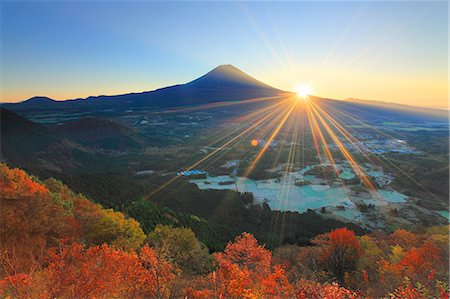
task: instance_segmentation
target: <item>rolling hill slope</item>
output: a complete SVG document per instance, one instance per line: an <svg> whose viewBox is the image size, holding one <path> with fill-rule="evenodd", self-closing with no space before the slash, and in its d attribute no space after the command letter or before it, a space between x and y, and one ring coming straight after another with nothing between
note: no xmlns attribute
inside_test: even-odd
<svg viewBox="0 0 450 299"><path fill-rule="evenodd" d="M33 122L6 109L1 108L1 160L6 161L12 165L34 170L38 172L43 171L59 172L84 169L108 165L108 159L105 154L118 152L139 150L143 148L145 143L135 130L121 123L107 119L85 118L59 125L47 126Z"/></svg>
<svg viewBox="0 0 450 299"><path fill-rule="evenodd" d="M142 139L134 129L126 125L109 119L88 117L73 121L68 122L55 126L56 130L68 138L87 147L98 149L120 151L139 149L143 147L144 142Z"/></svg>
<svg viewBox="0 0 450 299"><path fill-rule="evenodd" d="M31 121L1 107L1 159L7 161L13 165L17 165L29 169L44 169L58 172L65 168L73 168L81 165L80 161L73 158L76 156L81 157L85 155L90 156L87 150L70 141L57 131L52 128Z"/></svg>

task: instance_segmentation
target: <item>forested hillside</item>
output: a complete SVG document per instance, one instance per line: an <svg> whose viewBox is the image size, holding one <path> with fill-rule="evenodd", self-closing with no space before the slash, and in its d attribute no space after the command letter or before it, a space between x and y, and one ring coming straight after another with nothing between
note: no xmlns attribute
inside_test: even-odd
<svg viewBox="0 0 450 299"><path fill-rule="evenodd" d="M58 181L51 179L42 182L20 170L0 164L1 212L1 266L0 297L5 298L381 298L448 298L448 227L434 227L413 233L398 229L390 235L378 232L358 237L348 228L339 228L311 239L312 246L302 247L292 245L282 246L270 251L249 233L243 233L227 244L224 251L211 254L191 229L160 224L145 235L139 223L119 212L104 208L75 193Z"/></svg>

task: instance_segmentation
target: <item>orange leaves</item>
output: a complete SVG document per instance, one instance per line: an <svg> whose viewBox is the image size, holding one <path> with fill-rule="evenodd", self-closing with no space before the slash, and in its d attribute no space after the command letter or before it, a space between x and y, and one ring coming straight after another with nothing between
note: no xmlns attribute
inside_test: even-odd
<svg viewBox="0 0 450 299"><path fill-rule="evenodd" d="M270 251L264 248L264 246L258 245L258 241L249 233L243 233L235 239L235 242L230 242L227 246L223 253L218 253L215 257L218 262L226 260L241 267L252 271L259 274L265 274L270 270L270 266L272 255Z"/></svg>
<svg viewBox="0 0 450 299"><path fill-rule="evenodd" d="M440 275L435 269L436 263L441 263L442 256L437 246L429 240L404 252L399 249L400 245L394 246L395 258L382 258L378 265L379 277L361 268L357 271L348 271L345 264L344 282L352 281L352 289L360 289L358 293L336 283L322 283L298 278L290 282L283 267L272 263L272 254L257 242L252 235L245 233L228 244L224 252L214 254L216 270L208 275L188 277L193 281L183 292L185 298L253 298L344 299L358 299L366 295L372 298L385 297L387 293L392 298L409 298L413 299L436 298L448 298L447 286L435 278ZM67 243L51 250L46 268L27 275L23 274L10 276L0 281L0 296L11 296L21 298L79 298L169 298L178 295L175 281L181 272L164 258L159 252L147 246L143 247L138 254L134 251L128 252L104 244L100 246L86 247L76 243ZM319 237L314 242L319 245L317 253L324 256L330 264L341 260L350 263L351 253L361 254L361 249L355 241L355 236L349 231L341 229ZM376 240L364 240L364 252L373 252ZM307 260L306 255L300 256ZM405 280L404 276L411 276Z"/></svg>
<svg viewBox="0 0 450 299"><path fill-rule="evenodd" d="M1 216L0 237L1 241L0 246L0 264L3 271L7 273L29 272L39 268L44 254L50 246L55 245L58 239L73 237L78 233L73 219L62 206L54 203L51 195L45 186L35 181L23 171L16 169L11 169L0 163L0 177L1 195L0 202Z"/></svg>
<svg viewBox="0 0 450 299"><path fill-rule="evenodd" d="M107 210L74 193L59 181L47 180L44 186L22 171L0 164L1 212L0 241L0 273L4 276L0 283L0 297L36 298L165 298L181 296L182 291L187 298L303 298L349 299L360 298L360 293L375 298L390 296L392 298L448 298L448 286L440 281L448 281L448 227L430 229L424 234L414 234L400 229L389 235L380 232L358 238L352 231L342 228L316 237L312 242L316 246L298 247L293 245L276 250L278 257L275 263L270 252L250 234L244 233L228 244L224 252L213 254L215 271L210 272L210 254L190 230L159 225L148 239L155 249L145 246L141 248L145 236L138 223L113 210ZM314 282L304 279L313 279L323 282L337 279L345 285ZM347 288L359 290L359 295ZM288 273L280 264L288 266Z"/></svg>
<svg viewBox="0 0 450 299"><path fill-rule="evenodd" d="M276 293L276 287L279 283L279 278L283 278L287 281L284 274L277 268L277 272L272 272L271 265L272 254L262 246L258 244L257 240L250 234L244 233L237 237L234 243L230 242L223 253L219 253L214 255L218 268L216 272L217 274L218 287L219 293L226 297L235 297L242 296L245 298L259 297L256 295L261 291L264 293L268 291L267 286L272 285L271 291ZM265 294L258 294L264 297Z"/></svg>
<svg viewBox="0 0 450 299"><path fill-rule="evenodd" d="M404 253L403 253L397 258L391 258L390 262L384 259L379 262L379 272L395 276L397 280L401 280L405 276L410 278L415 281L419 281L426 282L435 278L436 270L433 268L441 263L441 253L438 247L432 241L426 241L421 247L412 247ZM393 252L397 252L396 248L402 248L397 245L393 247Z"/></svg>
<svg viewBox="0 0 450 299"><path fill-rule="evenodd" d="M449 294L447 285L441 282L437 282L434 286L425 286L419 283L414 285L407 279L402 287L397 288L394 292L390 294L389 298L394 299L426 299L431 298L448 299L450 294Z"/></svg>
<svg viewBox="0 0 450 299"><path fill-rule="evenodd" d="M312 242L322 247L322 261L333 274L337 278L341 281L343 280L345 272L348 271L354 270L359 259L363 252L362 248L357 237L355 236L354 232L349 230L346 228L339 228L341 229L336 229L327 234L316 237Z"/></svg>
<svg viewBox="0 0 450 299"><path fill-rule="evenodd" d="M392 244L390 254L383 257L377 262L379 278L377 289L385 290L384 293L397 289L391 295L392 298L438 298L438 289L443 290L447 295L447 286L441 287L433 287L439 283L439 281L448 281L448 257L446 248L441 245L439 236L443 234L447 235L448 231L442 231L434 230L438 233L430 236L426 234L414 234L402 230L398 230L386 238L381 238L379 242L389 241L388 244ZM403 285L406 279L407 284Z"/></svg>
<svg viewBox="0 0 450 299"><path fill-rule="evenodd" d="M430 274L435 272L433 266L440 262L440 252L437 246L433 242L427 241L421 247L417 248L413 247L409 250L405 254L403 259L396 265L402 275L410 277L414 279L418 279L424 281L425 279L430 277ZM432 277L436 276L433 273Z"/></svg>
<svg viewBox="0 0 450 299"><path fill-rule="evenodd" d="M369 276L367 271L366 270L362 270L363 280L364 278L364 282L367 286L369 283Z"/></svg>
<svg viewBox="0 0 450 299"><path fill-rule="evenodd" d="M28 286L31 282L31 277L28 275L21 273L18 274L9 276L4 278L5 279L0 280L0 296L3 298L9 296L13 297L17 297L21 295L18 290L21 290Z"/></svg>
<svg viewBox="0 0 450 299"><path fill-rule="evenodd" d="M28 175L23 171L17 168L13 169L8 168L5 164L0 164L0 190L2 190L1 195L3 199L13 199L19 197L30 197L44 194L48 192L46 187L36 182Z"/></svg>
<svg viewBox="0 0 450 299"><path fill-rule="evenodd" d="M0 164L0 202L1 216L0 235L0 260L1 272L9 274L21 272L28 273L40 269L47 256L47 250L64 239L96 245L106 242L120 248L127 250L135 250L143 243L145 236L138 223L132 219L126 219L122 213L106 210L83 197L75 194L60 182L53 179L47 180L48 188L31 177L21 170L8 168L5 164Z"/></svg>
<svg viewBox="0 0 450 299"><path fill-rule="evenodd" d="M154 251L147 246L143 247L139 255L114 249L106 244L85 249L81 244L73 243L51 251L49 265L41 272L35 275L42 279L35 282L27 275L18 275L5 278L0 284L1 290L0 296L10 293L23 298L31 297L54 298L168 298L170 294L170 282L175 278L175 269L166 261L158 257Z"/></svg>
<svg viewBox="0 0 450 299"><path fill-rule="evenodd" d="M391 298L394 299L417 299L421 298L421 296L419 292L416 288L409 286L407 287L403 287L398 289L393 293L391 294Z"/></svg>
<svg viewBox="0 0 450 299"><path fill-rule="evenodd" d="M290 266L291 271L302 270L296 275L290 275L292 282L288 281L285 271L280 265L273 265L271 253L262 246L249 234L241 234L234 243L229 243L225 251L214 255L217 267L215 272L208 276L209 283L203 283L201 288L195 286L184 290L187 298L254 298L351 299L362 298L367 295L371 298L385 297L391 291L391 298L444 298L448 297L447 286L438 286L438 280L444 278L443 273L436 270L444 255L434 241L426 240L424 236L416 235L403 231L398 232L393 236L378 235L366 236L358 239L352 231L342 228L319 236L313 240L315 247L308 248L309 255L301 254L305 249L300 250L296 259L291 258L291 263L302 263L301 267ZM322 283L301 279L312 273L304 270L309 267L313 271L318 271L313 279L335 279L342 275L342 281L348 287L343 287L336 283ZM392 250L384 252L381 248L389 248L384 244L403 244L410 241L415 241L405 250L399 245L391 246ZM411 284L402 286L402 282L406 276L410 277ZM328 278L319 274L321 269L328 270ZM310 262L317 259L318 263ZM279 257L278 262L284 262Z"/></svg>
<svg viewBox="0 0 450 299"><path fill-rule="evenodd" d="M140 281L146 297L150 296L154 296L158 298L166 298L170 297L170 283L176 276L177 270L161 256L158 255L157 252L145 245L141 250L139 256L140 262L144 270L143 274L140 277Z"/></svg>
<svg viewBox="0 0 450 299"><path fill-rule="evenodd" d="M251 234L244 233L236 238L235 242L230 242L223 253L214 254L215 262L217 267L216 271L209 275L210 287L200 290L193 288L189 288L185 290L185 294L190 298L205 298L201 296L213 295L209 298L288 298L293 296L293 288L286 276L284 269L278 265L271 267L272 253L259 244Z"/></svg>
<svg viewBox="0 0 450 299"><path fill-rule="evenodd" d="M240 268L239 265L235 264L228 260L223 260L218 263L218 270L210 276L214 279L214 287L217 291L217 293L226 298L233 298L237 297L250 298L252 297L253 281L255 277L251 277L251 274L249 270L244 268Z"/></svg>
<svg viewBox="0 0 450 299"><path fill-rule="evenodd" d="M184 294L185 298L200 299L208 299L215 298L212 290L206 289L201 290L197 290L193 288L189 287L184 290Z"/></svg>
<svg viewBox="0 0 450 299"><path fill-rule="evenodd" d="M330 246L330 250L336 250L340 248L344 250L346 249L350 250L355 253L359 256L362 249L360 244L353 231L349 230L346 228L339 228L341 229L336 229L332 231L328 235L328 239L329 237L328 243ZM354 257L357 258L357 256Z"/></svg>
<svg viewBox="0 0 450 299"><path fill-rule="evenodd" d="M350 299L363 298L357 295L357 293L339 286L338 284L321 284L316 282L301 280L298 285L297 289L296 298L299 299Z"/></svg>
<svg viewBox="0 0 450 299"><path fill-rule="evenodd" d="M286 275L285 270L279 265L275 265L272 273L270 273L267 277L262 279L261 284L263 293L266 297L275 299L276 298L288 298L293 295L294 290L293 286L289 282Z"/></svg>
<svg viewBox="0 0 450 299"><path fill-rule="evenodd" d="M76 243L71 245L65 246L51 252L51 260L48 267L44 271L43 275L47 277L48 284L46 290L50 297L67 297L71 298L78 297L99 297L105 294L115 297L123 293L127 293L134 290L130 286L131 281L139 276L136 269L139 269L139 264L135 254L130 254L115 250L106 245L99 246L86 249L82 246Z"/></svg>
<svg viewBox="0 0 450 299"><path fill-rule="evenodd" d="M418 243L418 236L410 232L400 229L398 229L392 233L389 237L390 242L394 245L399 245L403 248L409 248L414 245Z"/></svg>

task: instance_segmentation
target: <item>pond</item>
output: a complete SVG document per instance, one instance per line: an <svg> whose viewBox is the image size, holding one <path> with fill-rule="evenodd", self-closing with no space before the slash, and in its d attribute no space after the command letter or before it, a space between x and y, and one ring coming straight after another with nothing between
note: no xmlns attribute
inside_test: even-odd
<svg viewBox="0 0 450 299"><path fill-rule="evenodd" d="M450 218L449 211L445 210L440 210L436 211L438 214L447 219L450 221Z"/></svg>
<svg viewBox="0 0 450 299"><path fill-rule="evenodd" d="M350 186L335 184L328 184L323 180L311 175L305 175L306 172L312 168L308 166L299 171L284 173L279 179L255 180L243 177L233 177L228 175L216 176L207 176L206 178L189 180L191 183L195 183L199 189L207 189L234 190L240 192L248 192L252 193L256 201L261 203L266 201L272 210L305 212L309 209L319 209L322 207L335 207L340 206L343 212L339 212L340 216L353 220L360 217L359 213L355 213L350 211L356 211L355 199L376 205L385 205L389 203L400 203L406 201L407 196L396 191L392 190L379 189L375 192L364 194L364 199L357 197L360 196L351 191ZM353 173L350 169L346 168L341 174L344 178L349 179L354 177ZM307 181L311 184L300 185L295 183L299 181Z"/></svg>

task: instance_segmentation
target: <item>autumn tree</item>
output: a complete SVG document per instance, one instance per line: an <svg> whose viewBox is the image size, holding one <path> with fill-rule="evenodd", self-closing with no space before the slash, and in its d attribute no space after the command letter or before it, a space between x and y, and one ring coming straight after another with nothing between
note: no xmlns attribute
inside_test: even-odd
<svg viewBox="0 0 450 299"><path fill-rule="evenodd" d="M329 284L329 283L322 284L317 282L304 280L300 280L297 285L296 296L295 298L300 299L321 299L325 298L336 299L358 299L363 297L359 295L355 292L351 290L344 288L340 286L336 283Z"/></svg>
<svg viewBox="0 0 450 299"><path fill-rule="evenodd" d="M272 256L270 251L259 245L257 241L251 234L244 233L235 239L235 242L230 242L222 253L213 254L216 267L216 271L212 273L206 278L209 282L209 287L204 289L192 288L187 288L185 294L191 298L288 298L293 296L293 287L288 281L284 269L279 265L271 266Z"/></svg>
<svg viewBox="0 0 450 299"><path fill-rule="evenodd" d="M315 246L311 246L301 247L293 245L286 245L276 248L274 251L274 257L273 259L276 264L281 264L286 270L289 280L293 283L299 281L300 279L315 280L322 281L327 279L324 274L324 272L319 266L321 253L319 248Z"/></svg>
<svg viewBox="0 0 450 299"><path fill-rule="evenodd" d="M144 246L141 250L139 256L140 262L143 268L144 272L140 280L143 284L141 288L143 291L139 292L145 298L170 298L172 294L173 281L179 272L179 269L167 261L166 261L164 257L148 246Z"/></svg>
<svg viewBox="0 0 450 299"><path fill-rule="evenodd" d="M362 253L362 248L354 232L346 228L334 229L329 233L317 236L312 242L321 248L321 260L323 264L338 280L342 282L344 277L345 272L354 270Z"/></svg>
<svg viewBox="0 0 450 299"><path fill-rule="evenodd" d="M5 164L0 164L0 222L0 261L2 274L11 275L23 272L27 273L39 269L43 261L43 257L48 248L57 244L57 240L64 238L74 238L78 236L79 227L75 220L65 208L55 203L49 190L35 178L28 175L22 170L8 168Z"/></svg>
<svg viewBox="0 0 450 299"><path fill-rule="evenodd" d="M36 270L40 269L47 256L48 249L59 244L61 240L70 240L93 245L98 245L106 242L119 248L130 250L138 249L146 238L138 222L127 218L121 213L111 210L107 210L83 197L74 193L67 187L57 180L50 179L43 183L19 169L11 169L0 163L0 210L1 216L0 237L2 241L0 245L0 275L8 276L20 273L30 273Z"/></svg>
<svg viewBox="0 0 450 299"><path fill-rule="evenodd" d="M363 251L357 265L357 270L354 274L355 278L351 283L347 280L346 285L354 289L362 289L366 295L374 297L378 297L384 294L379 293L380 289L379 285L376 284L379 280L378 264L381 259L385 257L385 254L378 245L376 239L370 236L365 235L359 238L360 243Z"/></svg>
<svg viewBox="0 0 450 299"><path fill-rule="evenodd" d="M403 284L397 288L391 293L389 293L389 298L394 299L427 299L431 298L442 299L449 299L448 285L444 282L438 281L433 285L426 286L420 283L413 284L407 277Z"/></svg>
<svg viewBox="0 0 450 299"><path fill-rule="evenodd" d="M63 245L51 251L49 265L43 270L30 275L18 275L4 278L0 283L0 296L10 295L21 298L151 298L169 298L171 294L171 282L176 274L176 269L166 261L158 257L154 250L146 246L142 248L139 254L119 250L105 244L88 248L76 243Z"/></svg>
<svg viewBox="0 0 450 299"><path fill-rule="evenodd" d="M169 226L161 225L157 225L153 232L149 233L148 238L148 243L160 253L175 264L187 274L206 274L211 268L211 262L212 258L205 245L200 242L196 237L193 231L189 228L176 228Z"/></svg>
<svg viewBox="0 0 450 299"><path fill-rule="evenodd" d="M442 258L439 248L432 241L426 241L421 247L412 247L408 250L404 250L398 245L392 247L392 251L388 259L381 259L378 263L378 272L380 273L382 280L382 284L389 286L397 286L407 277L414 283L419 282L428 285L436 280L436 269L440 267L441 264L446 262Z"/></svg>
<svg viewBox="0 0 450 299"><path fill-rule="evenodd" d="M319 298L351 299L356 298L449 298L448 286L444 283L449 277L449 226L423 228L419 234L400 229L389 235L379 230L358 238L352 231L342 228L318 236L311 241L314 247L285 246L275 249L274 256L250 234L244 233L228 244L224 251L212 254L213 266L209 265L211 256L190 229L158 225L147 237L147 245L142 246L146 237L138 222L110 209L106 209L73 192L61 182L51 178L43 182L19 169L11 169L0 163L0 267L0 298L177 298L184 295L188 298ZM330 283L330 278L339 282Z"/></svg>
<svg viewBox="0 0 450 299"><path fill-rule="evenodd" d="M91 202L84 198L80 198L76 197L74 201L73 213L76 219L81 225L83 232L84 241L92 245L98 245L105 242L119 248L126 250L136 250L142 245L146 237L138 222L133 219L127 219L122 213L109 209L105 210L100 206Z"/></svg>
<svg viewBox="0 0 450 299"><path fill-rule="evenodd" d="M105 209L99 205L92 202L80 194L76 194L59 181L53 179L49 179L44 182L46 187L50 190L55 202L64 207L68 210L79 224L81 228L82 242L93 245L99 245L105 242L119 248L127 250L136 250L142 245L145 239L145 235L141 228L139 223L133 219L126 218L122 213L109 209Z"/></svg>
<svg viewBox="0 0 450 299"><path fill-rule="evenodd" d="M388 236L387 241L393 246L398 245L405 249L408 249L417 244L419 244L419 242L422 238L417 235L402 229L398 229Z"/></svg>

